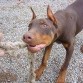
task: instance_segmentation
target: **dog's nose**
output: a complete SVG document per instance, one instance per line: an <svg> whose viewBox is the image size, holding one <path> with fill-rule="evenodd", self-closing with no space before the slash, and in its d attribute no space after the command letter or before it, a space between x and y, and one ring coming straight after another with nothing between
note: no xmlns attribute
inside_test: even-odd
<svg viewBox="0 0 83 83"><path fill-rule="evenodd" d="M23 39L29 41L33 40L32 39L32 36L28 35L23 35Z"/></svg>
<svg viewBox="0 0 83 83"><path fill-rule="evenodd" d="M23 39L27 39L25 38L29 39L33 39L29 36L26 37L24 34Z"/></svg>
<svg viewBox="0 0 83 83"><path fill-rule="evenodd" d="M31 39L33 39L29 36L26 38Z"/></svg>

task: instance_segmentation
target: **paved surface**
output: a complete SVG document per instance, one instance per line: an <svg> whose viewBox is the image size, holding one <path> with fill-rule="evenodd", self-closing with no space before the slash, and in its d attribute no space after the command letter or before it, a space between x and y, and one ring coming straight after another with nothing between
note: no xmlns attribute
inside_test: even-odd
<svg viewBox="0 0 83 83"><path fill-rule="evenodd" d="M53 11L54 12L55 12L60 9L62 9L64 8L75 0L0 0L0 32L1 30L4 34L4 38L3 41L10 41L14 42L17 41L21 41L23 33L25 33L28 27L27 27L30 20L32 16L32 14L29 8L31 5L39 18L44 17L46 17L46 9L48 4L50 5ZM29 71L29 59L27 57L27 52L26 47L25 49L21 49L13 52L11 52L2 57L0 57L0 83L28 83ZM75 45L75 49L69 66L66 78L66 83L83 83L83 55L80 51L80 47L83 43L83 31L77 35L75 39L76 41ZM48 65L44 73L39 81L36 82L38 83L54 83L54 80L57 78L59 70L64 60L65 56L65 50L62 45L59 45L55 43L51 52L51 55L49 61L48 60ZM35 64L35 68L37 68L40 63L43 56L43 52L41 51L36 55Z"/></svg>

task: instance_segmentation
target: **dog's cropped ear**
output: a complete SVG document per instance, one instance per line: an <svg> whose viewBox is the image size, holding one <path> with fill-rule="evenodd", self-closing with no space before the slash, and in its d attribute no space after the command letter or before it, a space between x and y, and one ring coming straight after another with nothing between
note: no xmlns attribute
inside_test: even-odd
<svg viewBox="0 0 83 83"><path fill-rule="evenodd" d="M51 9L50 10L50 6L48 4L47 11L47 15L50 20L55 24L57 24L57 21Z"/></svg>
<svg viewBox="0 0 83 83"><path fill-rule="evenodd" d="M32 8L31 6L30 8L31 10L33 15L32 18L32 20L36 18L36 15L33 9Z"/></svg>

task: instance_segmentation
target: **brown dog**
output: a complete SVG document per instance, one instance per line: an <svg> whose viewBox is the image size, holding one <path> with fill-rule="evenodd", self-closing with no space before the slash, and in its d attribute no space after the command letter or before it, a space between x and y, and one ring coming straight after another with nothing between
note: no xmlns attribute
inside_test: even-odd
<svg viewBox="0 0 83 83"><path fill-rule="evenodd" d="M49 58L50 53L52 46L54 42L61 43L64 47L66 50L66 56L65 61L61 68L58 78L56 82L59 83L65 83L65 79L67 68L69 64L69 62L71 58L74 48L74 39L75 35L77 35L83 28L83 0L78 0L76 1L65 9L63 10L57 11L54 15L52 12L49 6L48 5L47 12L47 18L37 19L36 20L36 16L32 8L31 9L33 13L33 17L29 25L29 29L28 32L25 33L23 37L23 41L28 44L28 50L34 53L42 49L43 48L45 48L45 50L41 65L40 65L39 69L38 69L35 71L36 75L36 80L38 80L42 74L44 70L46 67L48 58Z"/></svg>

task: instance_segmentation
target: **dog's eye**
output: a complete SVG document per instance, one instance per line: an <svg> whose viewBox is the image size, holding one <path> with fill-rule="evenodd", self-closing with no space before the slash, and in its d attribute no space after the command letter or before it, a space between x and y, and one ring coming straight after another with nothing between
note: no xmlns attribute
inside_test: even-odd
<svg viewBox="0 0 83 83"><path fill-rule="evenodd" d="M28 30L30 30L32 25L33 24L29 24L28 26Z"/></svg>
<svg viewBox="0 0 83 83"><path fill-rule="evenodd" d="M32 26L32 23L31 23L27 26L30 27Z"/></svg>
<svg viewBox="0 0 83 83"><path fill-rule="evenodd" d="M42 28L46 28L48 26L46 24L42 24L41 26Z"/></svg>

